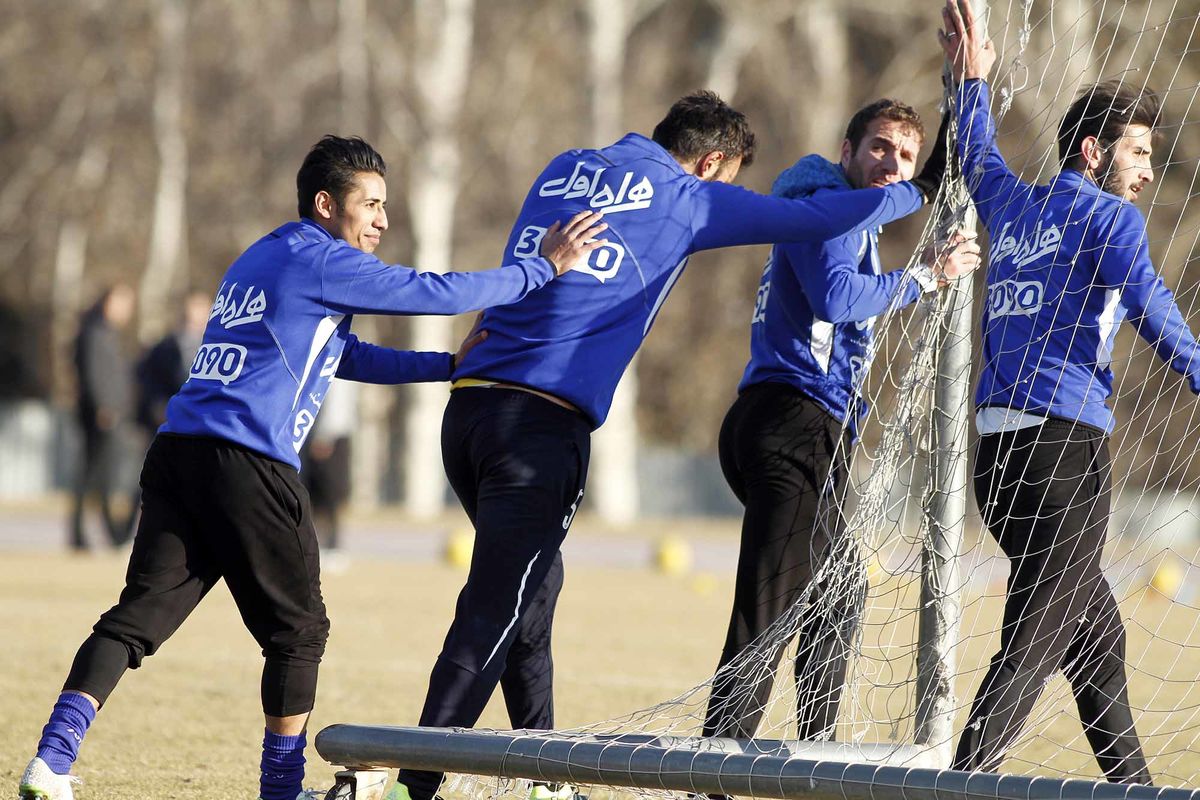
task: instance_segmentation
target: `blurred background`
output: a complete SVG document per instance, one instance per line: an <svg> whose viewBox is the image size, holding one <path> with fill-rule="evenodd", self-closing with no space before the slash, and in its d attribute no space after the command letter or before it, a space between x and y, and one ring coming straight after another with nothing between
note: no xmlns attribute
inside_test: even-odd
<svg viewBox="0 0 1200 800"><path fill-rule="evenodd" d="M134 290L129 323L108 322L116 348L100 371L106 384L129 380L120 454L105 473L131 488L158 408L145 387L153 382L154 348L188 350L185 309L190 292L210 303L225 267L250 243L295 214L294 174L309 146L325 133L363 135L388 159L390 229L377 254L385 260L436 270L494 267L528 186L543 165L561 150L609 144L631 129L648 134L677 96L709 87L747 113L760 142L757 160L739 182L764 193L780 170L810 151L836 158L847 118L865 102L892 95L919 108L931 132L936 128L942 59L933 34L940 21L937 0L413 0L387 3L368 0L49 0L37 3L1 0L0 52L6 79L0 86L0 447L0 500L20 503L70 495L88 445L79 421L81 331L104 312L96 303L117 283ZM715 463L715 438L748 356L748 325L766 247L699 254L658 319L597 442L586 511L617 526L645 517L739 514ZM1150 212L1152 250L1187 314L1194 298L1197 210L1189 209L1200 139L1190 120L1200 59L1190 58L1200 2L1026 2L993 3L992 31L1001 48L1001 83L1012 88L1001 145L1027 179L1053 174L1053 129L1081 81L1151 68L1169 110L1163 177ZM443 480L436 436L448 387L339 387L343 408L311 442L342 480L330 489L355 509L397 508L422 519L457 510ZM1130 489L1191 490L1196 473L1191 454L1159 459L1195 430L1186 391L1125 331L1116 369L1130 372L1117 415L1139 420L1137 439L1115 447ZM359 317L354 329L362 338L397 347L452 350L470 322ZM888 267L905 264L924 220L919 215L891 226L883 238Z"/></svg>

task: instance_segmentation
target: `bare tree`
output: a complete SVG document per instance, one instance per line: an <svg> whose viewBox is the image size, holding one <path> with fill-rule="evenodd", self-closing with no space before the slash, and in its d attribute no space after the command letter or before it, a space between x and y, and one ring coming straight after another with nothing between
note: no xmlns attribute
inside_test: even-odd
<svg viewBox="0 0 1200 800"><path fill-rule="evenodd" d="M589 81L593 146L605 146L616 140L623 132L622 122L624 71L628 39L632 30L661 4L661 0L588 0ZM631 522L637 515L640 503L637 473L638 435L636 411L637 372L636 359L627 368L616 390L605 425L593 435L590 481L594 487L595 511L602 519L619 524Z"/></svg>
<svg viewBox="0 0 1200 800"><path fill-rule="evenodd" d="M409 204L412 233L416 244L415 263L419 269L443 272L450 270L455 208L458 200L461 164L458 122L469 76L473 30L474 0L418 0L415 11L416 40L413 88L422 129L409 170ZM443 510L446 485L440 457L440 422L445 403L445 388L437 384L418 384L412 387L405 423L404 498L407 509L416 516L431 516ZM444 317L425 316L412 319L412 348L418 350L452 350L452 320Z"/></svg>
<svg viewBox="0 0 1200 800"><path fill-rule="evenodd" d="M170 292L177 287L180 275L186 270L187 254L185 216L188 169L188 153L183 121L185 82L187 7L183 0L158 0L159 66L153 105L154 129L159 165L148 257L141 281L139 309L139 336L146 341L162 333L168 325Z"/></svg>

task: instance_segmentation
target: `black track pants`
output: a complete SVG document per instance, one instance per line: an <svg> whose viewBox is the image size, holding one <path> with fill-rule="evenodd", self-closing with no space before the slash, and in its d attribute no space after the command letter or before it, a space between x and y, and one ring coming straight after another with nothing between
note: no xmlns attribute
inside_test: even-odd
<svg viewBox="0 0 1200 800"><path fill-rule="evenodd" d="M799 739L819 739L831 737L846 673L849 640L855 632L862 607L861 565L844 537L844 525L835 497L845 479L849 442L842 439L841 424L804 393L782 383L767 382L749 388L741 394L724 419L719 442L720 459L726 479L745 508L733 606L725 642L706 715L704 735L753 738L771 691L775 670L786 640L758 651L759 656L735 671L721 671L769 626L785 614L796 615L790 624L799 629L795 673L797 683ZM846 561L834 588L828 581L812 587L815 572L831 557ZM795 604L807 591L816 604L795 609Z"/></svg>
<svg viewBox="0 0 1200 800"><path fill-rule="evenodd" d="M317 543L306 493L294 468L219 439L158 435L150 447L142 473L142 513L128 567L125 586L116 605L102 615L78 653L63 689L83 691L104 702L127 668L136 668L171 636L218 580L224 578L245 624L261 648L265 659L261 690L264 713L273 716L289 716L310 711L314 704L318 668L330 629L320 589Z"/></svg>
<svg viewBox="0 0 1200 800"><path fill-rule="evenodd" d="M1011 562L1000 646L979 689L955 756L954 769L994 771L1022 730L1047 679L1060 668L1070 682L1083 727L1105 777L1114 782L1149 784L1150 777L1130 712L1125 667L1125 633L1117 605L1100 565L1110 509L1110 462L1105 435L1094 428L1052 419L1039 426L979 437L973 483L984 522Z"/></svg>
<svg viewBox="0 0 1200 800"><path fill-rule="evenodd" d="M420 725L470 727L478 720L498 682L501 686L513 726L523 728L553 727L551 636L552 618L563 576L559 549L582 498L590 449L590 426L582 416L530 393L512 389L473 387L453 391L444 416L442 435L443 458L449 480L475 527L475 542L467 580L458 598L455 617L432 672ZM441 773L401 770L400 780L408 786L413 800L430 800L442 779Z"/></svg>

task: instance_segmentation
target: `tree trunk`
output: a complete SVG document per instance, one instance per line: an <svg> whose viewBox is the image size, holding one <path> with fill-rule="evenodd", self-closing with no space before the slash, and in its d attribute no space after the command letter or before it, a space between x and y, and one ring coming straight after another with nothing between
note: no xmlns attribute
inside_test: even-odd
<svg viewBox="0 0 1200 800"><path fill-rule="evenodd" d="M140 287L138 332L142 341L149 341L165 332L175 315L175 309L170 307L172 290L178 288L185 274L187 261L185 215L188 165L186 140L183 122L187 11L183 0L158 0L159 67L154 99L154 130L159 162L159 167L148 256Z"/></svg>
<svg viewBox="0 0 1200 800"><path fill-rule="evenodd" d="M417 43L433 42L433 53L417 46L413 76L423 133L410 163L409 205L415 247L415 266L424 271L447 272L451 267L454 214L458 196L461 165L458 122L469 75L473 29L474 0L418 0L416 7ZM410 387L410 402L405 422L404 499L407 510L418 518L439 514L445 507L446 482L440 455L441 418L446 400L446 387L440 384L416 384ZM451 318L425 316L412 319L412 348L416 350L453 351Z"/></svg>
<svg viewBox="0 0 1200 800"><path fill-rule="evenodd" d="M599 517L609 522L620 524L631 522L637 515L639 507L639 487L637 475L638 439L636 412L637 384L637 362L636 357L627 368L618 385L606 423L592 437L593 458L589 472L589 481L593 502L591 507ZM629 0L588 0L589 75L592 146L607 146L623 134L621 115L623 103L624 68L627 40L631 26Z"/></svg>
<svg viewBox="0 0 1200 800"><path fill-rule="evenodd" d="M387 473L389 430L389 419L395 396L395 387L363 383L358 389L356 401L357 421L351 443L351 470L353 477L350 502L357 507L371 509L379 506L383 495L382 479ZM366 37L366 0L337 0L337 60L339 83L340 121L340 135L367 136L368 116L369 67ZM372 342L377 341L379 328L377 319L370 315L361 315L355 318L353 329L362 340Z"/></svg>

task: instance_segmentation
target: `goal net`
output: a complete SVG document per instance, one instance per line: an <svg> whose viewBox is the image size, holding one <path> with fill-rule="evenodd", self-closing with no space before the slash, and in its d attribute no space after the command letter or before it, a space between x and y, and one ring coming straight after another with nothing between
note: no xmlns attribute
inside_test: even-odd
<svg viewBox="0 0 1200 800"><path fill-rule="evenodd" d="M902 308L898 302L875 322L874 355L858 392L868 408L851 454L851 477L839 491L828 493L825 519L843 521L808 590L763 636L711 679L657 705L551 736L558 741L652 743L666 747L947 768L1001 639L1010 563L984 525L972 491L972 461L977 437L972 398L981 364L979 333L987 283L1000 242L979 224L981 239L992 254L975 278ZM1159 786L1200 787L1200 464L1196 463L1199 400L1130 324L1123 324L1112 348L1111 512L1099 565L1119 607L1126 638L1128 702L1150 773ZM988 28L1001 56L989 81L1000 149L1012 171L1028 184L1045 183L1059 172L1056 137L1063 114L1079 93L1103 79L1158 91L1165 121L1153 153L1155 177L1138 204L1147 224L1150 257L1192 330L1200 330L1195 304L1200 209L1189 204L1200 169L1200 111L1194 106L1200 83L1200 9L1193 0L991 1ZM1052 670L1023 726L1007 735L1000 773L1061 778L1103 779L1062 668ZM961 175L944 186L912 259L955 228L975 224ZM442 789L445 796L526 796L528 782L458 774ZM728 728L749 721L758 745L699 742L706 718ZM592 797L674 795L668 789L591 786ZM840 692L836 719L815 726L813 713ZM830 683L824 661L845 658L846 680ZM1027 491L1044 479L1030 473L1002 491ZM1048 506L1027 508L1027 515L1059 513ZM1055 637L1034 637L1035 648ZM1079 322L1059 317L1059 328Z"/></svg>

